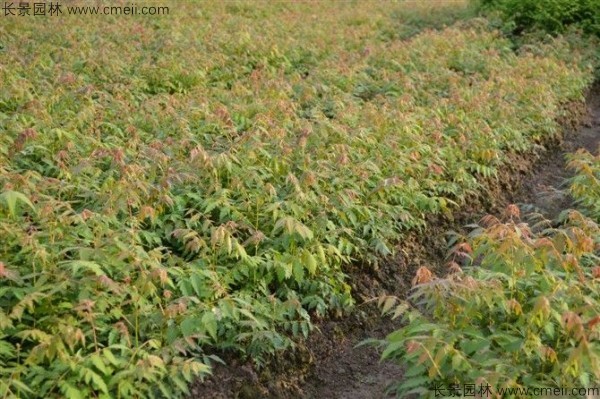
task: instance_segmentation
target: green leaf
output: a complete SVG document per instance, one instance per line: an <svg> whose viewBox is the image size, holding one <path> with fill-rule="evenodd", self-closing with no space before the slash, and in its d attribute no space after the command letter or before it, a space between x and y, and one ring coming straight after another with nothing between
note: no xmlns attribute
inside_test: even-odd
<svg viewBox="0 0 600 399"><path fill-rule="evenodd" d="M190 279L191 284L195 292L198 297L202 297L203 295L203 281L201 276L196 273L192 273Z"/></svg>
<svg viewBox="0 0 600 399"><path fill-rule="evenodd" d="M206 332L215 340L217 339L217 321L214 313L210 311L203 313L202 320L202 325L203 325Z"/></svg>
<svg viewBox="0 0 600 399"><path fill-rule="evenodd" d="M590 386L590 374L585 372L579 376L579 381L582 385L582 387L586 387L586 388Z"/></svg>
<svg viewBox="0 0 600 399"><path fill-rule="evenodd" d="M76 275L79 273L80 269L84 269L93 272L97 276L101 276L105 275L104 271L103 271L101 266L95 262L82 260L75 260L71 261L61 262L60 264L70 267L73 274Z"/></svg>
<svg viewBox="0 0 600 399"><path fill-rule="evenodd" d="M91 381L95 387L105 393L108 393L108 388L105 382L101 376L92 370L86 368L84 371L84 378L85 382L89 384Z"/></svg>
<svg viewBox="0 0 600 399"><path fill-rule="evenodd" d="M294 261L293 266L293 275L296 282L300 282L304 280L304 269L303 265L299 262L298 261Z"/></svg>
<svg viewBox="0 0 600 399"><path fill-rule="evenodd" d="M101 372L105 375L111 374L102 360L99 355L95 354L89 357L91 361L94 366Z"/></svg>
<svg viewBox="0 0 600 399"><path fill-rule="evenodd" d="M187 317L182 321L180 325L182 333L185 337L188 337L193 335L197 333L199 330L202 324L200 319L196 317Z"/></svg>
<svg viewBox="0 0 600 399"><path fill-rule="evenodd" d="M16 217L16 205L20 202L26 205L35 212L36 210L34 206L28 198L24 194L14 191L11 190L3 192L1 195L0 193L0 198L6 205L8 209L9 216Z"/></svg>
<svg viewBox="0 0 600 399"><path fill-rule="evenodd" d="M18 390L19 390L26 393L35 393L30 388L21 381L17 379L11 379L10 382L10 384L18 388Z"/></svg>
<svg viewBox="0 0 600 399"><path fill-rule="evenodd" d="M430 378L426 376L422 376L418 377L412 378L402 384L403 389L410 389L419 387L419 388L428 386L430 382Z"/></svg>
<svg viewBox="0 0 600 399"><path fill-rule="evenodd" d="M67 399L86 399L84 394L77 388L71 384L63 380L60 384L60 389Z"/></svg>
<svg viewBox="0 0 600 399"><path fill-rule="evenodd" d="M120 363L109 348L104 348L102 352L104 356L112 365L116 367L119 366Z"/></svg>
<svg viewBox="0 0 600 399"><path fill-rule="evenodd" d="M486 339L475 339L471 340L467 339L462 341L461 346L463 350L467 355L471 355L489 346L491 342Z"/></svg>
<svg viewBox="0 0 600 399"><path fill-rule="evenodd" d="M311 275L315 275L317 268L317 262L314 256L309 252L304 250L303 255L303 262L307 270L308 270Z"/></svg>

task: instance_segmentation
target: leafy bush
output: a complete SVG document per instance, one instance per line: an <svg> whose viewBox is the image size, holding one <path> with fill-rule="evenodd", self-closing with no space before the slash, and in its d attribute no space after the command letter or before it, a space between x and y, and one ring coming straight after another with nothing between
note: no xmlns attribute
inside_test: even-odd
<svg viewBox="0 0 600 399"><path fill-rule="evenodd" d="M27 17L4 18L0 28L0 241L0 343L0 395L27 397L141 397L181 395L191 377L207 373L211 354L219 350L237 351L261 364L265 356L292 345L291 335L309 334L311 317L349 310L353 304L341 265L357 260L377 262L407 230L424 228L427 215L447 212L481 190L481 179L492 179L511 152L526 151L558 132L556 121L564 102L579 101L591 75L565 41L555 40L553 55L513 54L507 42L480 20L439 32L428 31L406 42L393 41L381 33L398 22L390 18L388 5L328 3L316 10L308 3L266 3L251 7L221 1L198 5L180 1L168 17L131 19L107 16L91 19L63 16L61 22Z"/></svg>
<svg viewBox="0 0 600 399"><path fill-rule="evenodd" d="M597 220L600 220L600 155L595 156L584 150L581 150L569 157L569 167L575 171L575 175L570 181L570 193L575 199L589 214L589 215Z"/></svg>
<svg viewBox="0 0 600 399"><path fill-rule="evenodd" d="M569 26L576 26L586 32L600 36L600 0L478 0L485 10L498 12L505 23L507 29L517 34L527 30L540 29L550 33L564 33Z"/></svg>
<svg viewBox="0 0 600 399"><path fill-rule="evenodd" d="M452 384L473 384L492 387L494 397L518 397L520 395L500 394L500 388L596 387L600 377L600 232L597 209L600 198L596 185L584 185L590 182L590 163L594 158L587 154L576 154L571 164L583 173L572 180L572 191L584 205L591 205L595 221L574 210L569 213L563 227L556 229L544 229L545 221L532 226L518 221L518 210L514 205L508 209L506 223L491 217L484 218L485 227L477 227L465 241L453 246L449 277L437 280L427 269L421 269L415 278L416 287L409 300L400 304L394 311L396 316L402 315L407 325L389 335L384 342L383 357L408 365L404 380L396 386L398 394L418 393L433 397L435 392L426 388L430 383L449 388ZM461 266L453 260L466 260L468 264ZM393 309L393 300L388 300L387 310ZM596 157L594 167L597 172L600 163Z"/></svg>

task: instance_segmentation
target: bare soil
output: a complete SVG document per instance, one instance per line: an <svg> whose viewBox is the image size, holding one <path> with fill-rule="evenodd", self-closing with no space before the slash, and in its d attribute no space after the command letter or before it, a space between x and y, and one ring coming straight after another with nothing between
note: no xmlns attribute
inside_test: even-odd
<svg viewBox="0 0 600 399"><path fill-rule="evenodd" d="M444 234L448 229L460 230L461 226L475 222L486 213L498 214L510 203L520 204L523 210L538 212L551 219L572 205L572 200L566 192L564 182L572 173L566 169L565 155L583 147L593 153L598 147L600 136L600 85L591 89L587 101L587 108L582 104L570 104L565 107L565 119L560 121L564 129L563 139L550 143L544 143L547 149L536 156L517 156L501 173L502 179L487 185L487 197L474 198L450 220L432 217L426 234L412 234L398 246L395 257L385 260L378 269L362 265L352 265L347 271L357 304L355 311L344 317L320 321L307 341L300 342L296 349L273 359L269 366L259 371L251 363L225 357L227 366L217 366L212 377L205 381L193 384L190 398L253 398L356 399L373 399L394 397L385 391L394 382L402 378L403 370L399 365L379 362L380 354L373 346L355 347L366 338L382 338L400 326L399 322L380 317L374 298L384 295L404 297L410 289L410 282L417 268L424 265L443 275L444 271L446 244Z"/></svg>
<svg viewBox="0 0 600 399"><path fill-rule="evenodd" d="M600 83L593 87L587 97L587 111L577 129L572 128L566 132L562 141L559 145L546 153L540 160L533 171L524 181L521 188L518 192L514 202L519 203L525 210L540 213L550 220L555 219L564 210L573 206L573 200L565 189L567 185L567 179L573 176L573 172L567 168L566 154L573 153L580 149L584 149L595 154L598 149L600 138Z"/></svg>

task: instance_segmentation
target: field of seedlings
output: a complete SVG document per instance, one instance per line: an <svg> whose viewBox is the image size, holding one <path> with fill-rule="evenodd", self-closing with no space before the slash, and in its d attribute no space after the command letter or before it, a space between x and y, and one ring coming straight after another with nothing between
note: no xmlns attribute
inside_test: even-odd
<svg viewBox="0 0 600 399"><path fill-rule="evenodd" d="M258 368L312 332L315 321L351 313L356 301L345 271L350 264L369 270L385 260L409 232L427 234L433 215L453 219L453 214L503 178L499 172L518 156L540 152L546 142L561 138L560 120L566 117L565 104L581 103L594 75L576 36L554 37L519 47L488 19L477 17L467 1L438 2L170 2L168 16L64 15L52 17L0 16L0 398L135 398L184 396L193 380L207 376L222 354L248 359ZM455 295L433 306L441 291L418 291L433 305L410 314L410 328L392 335L384 356L418 364L401 392L420 387L437 374L446 381L487 366L471 362L469 355L485 347L478 337L493 333L489 323L518 318L525 328L502 335L486 352L492 363L526 337L526 357L502 358L489 382L548 383L540 377L523 382L511 374L548 340L572 340L567 365L582 385L599 380L598 333L581 331L582 321L597 325L597 281L580 269L598 260L592 256L599 229L583 216L572 216L569 227L537 240L512 219L492 224L472 237L477 263L498 265L442 284ZM571 163L586 175L573 180L572 193L597 214L598 189L586 190L594 173L588 171L592 156L578 154ZM536 363L536 372L545 373L558 356L550 347ZM574 351L593 351L594 375L585 364L570 360ZM449 349L464 333L473 337L471 348ZM533 256L564 268L545 270ZM445 363L452 364L454 375L439 372ZM562 319L569 334L556 334ZM422 355L436 349L435 361ZM431 311L437 319L416 314Z"/></svg>

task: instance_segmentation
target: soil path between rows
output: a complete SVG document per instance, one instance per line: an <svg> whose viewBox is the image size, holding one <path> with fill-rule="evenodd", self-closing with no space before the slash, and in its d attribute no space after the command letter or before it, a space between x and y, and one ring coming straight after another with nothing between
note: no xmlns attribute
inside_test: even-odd
<svg viewBox="0 0 600 399"><path fill-rule="evenodd" d="M358 304L356 311L347 317L319 322L307 341L300 344L295 352L278 359L268 368L259 372L249 363L239 363L234 359L226 366L217 367L214 374L208 381L193 386L191 398L264 398L341 399L381 399L395 396L386 392L389 385L402 378L403 368L390 362L381 363L378 351L372 346L355 347L366 338L382 338L400 326L399 322L379 317L377 308L372 298L382 295L404 296L410 289L410 282L417 267L424 265L443 271L445 248L444 234L448 225L430 229L432 234L402 243L396 256L377 269L355 265L348 271ZM487 212L498 212L510 203L520 204L522 210L540 213L552 220L563 210L573 206L573 200L565 191L565 182L572 174L567 168L565 156L582 148L595 153L600 142L600 85L594 85L587 97L587 113L577 128L566 128L562 142L543 153L533 168L522 167L518 176L510 176L515 180L499 188L499 197ZM453 224L458 225L477 222L486 210L480 203L462 211Z"/></svg>

